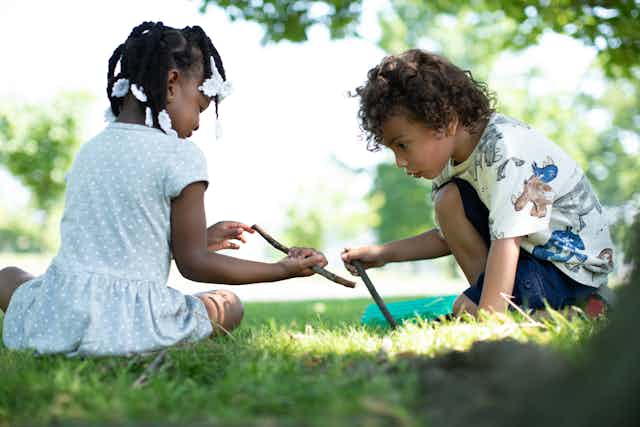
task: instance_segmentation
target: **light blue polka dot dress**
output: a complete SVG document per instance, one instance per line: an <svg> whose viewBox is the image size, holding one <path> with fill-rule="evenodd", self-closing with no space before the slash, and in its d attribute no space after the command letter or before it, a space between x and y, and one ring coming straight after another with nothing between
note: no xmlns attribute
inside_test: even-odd
<svg viewBox="0 0 640 427"><path fill-rule="evenodd" d="M133 124L111 123L106 129L82 146L67 177L65 207L61 225L61 247L45 274L20 286L13 295L4 319L3 338L5 345L12 349L32 349L41 354L58 353L95 356L126 355L151 351L183 342L199 340L210 335L212 330L205 307L198 298L184 294L167 286L171 257L170 234L170 201L190 183L208 180L206 162L203 152L191 142L166 135L160 130Z"/></svg>

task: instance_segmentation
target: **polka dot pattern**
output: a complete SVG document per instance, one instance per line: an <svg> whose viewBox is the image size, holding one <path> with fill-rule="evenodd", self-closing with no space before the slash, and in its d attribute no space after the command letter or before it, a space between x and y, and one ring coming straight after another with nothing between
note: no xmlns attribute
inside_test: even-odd
<svg viewBox="0 0 640 427"><path fill-rule="evenodd" d="M181 342L199 340L211 334L211 328L205 307L198 298L180 292L166 286L170 267L170 202L188 184L201 181L208 183L206 160L201 150L191 142L168 136L156 129L134 124L112 123L102 132L82 146L67 177L65 208L61 224L61 248L45 274L22 285L14 294L4 319L3 339L6 346L15 349L32 349L41 354L56 353L97 356L126 355L157 350Z"/></svg>

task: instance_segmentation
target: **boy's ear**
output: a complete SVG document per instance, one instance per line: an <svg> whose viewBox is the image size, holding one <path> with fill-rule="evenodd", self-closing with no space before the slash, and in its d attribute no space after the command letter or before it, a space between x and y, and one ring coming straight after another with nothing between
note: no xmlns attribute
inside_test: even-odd
<svg viewBox="0 0 640 427"><path fill-rule="evenodd" d="M178 87L179 72L175 69L171 69L168 73L167 84L167 89L166 100L167 104L171 103L175 98L177 93Z"/></svg>
<svg viewBox="0 0 640 427"><path fill-rule="evenodd" d="M457 115L455 115L449 123L446 130L447 136L450 136L455 135L459 123Z"/></svg>

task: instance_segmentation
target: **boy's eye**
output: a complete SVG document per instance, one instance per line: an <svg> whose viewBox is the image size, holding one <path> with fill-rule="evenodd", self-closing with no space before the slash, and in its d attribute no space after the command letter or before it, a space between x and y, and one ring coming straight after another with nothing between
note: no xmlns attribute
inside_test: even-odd
<svg viewBox="0 0 640 427"><path fill-rule="evenodd" d="M397 146L402 150L406 150L407 146L406 144L402 143L398 143Z"/></svg>

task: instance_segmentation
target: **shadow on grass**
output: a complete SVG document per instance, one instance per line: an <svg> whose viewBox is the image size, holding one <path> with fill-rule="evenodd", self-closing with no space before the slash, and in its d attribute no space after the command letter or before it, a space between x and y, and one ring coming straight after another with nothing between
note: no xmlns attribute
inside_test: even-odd
<svg viewBox="0 0 640 427"><path fill-rule="evenodd" d="M430 421L434 425L488 424L473 418L480 415L493 422L504 405L517 405L530 387L553 378L566 371L568 352L563 355L537 345L512 341L478 344L469 351L442 353L478 339L496 338L486 335L491 328L479 323L454 321L437 324L410 324L393 333L384 328L366 328L359 325L360 317L369 300L247 304L245 322L232 336L171 349L165 362L142 388L131 387L151 361L150 357L86 359L69 359L63 356L36 357L28 353L11 352L0 346L0 425L96 425L199 425L278 426L424 425ZM551 339L559 349L591 336L591 326L576 330L558 323L538 339L542 342ZM509 329L504 329L497 337L509 336ZM393 350L385 347L385 340L393 343ZM461 334L468 334L468 340L459 339Z"/></svg>

